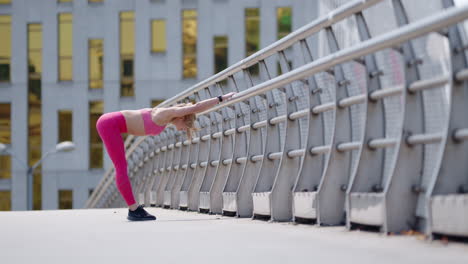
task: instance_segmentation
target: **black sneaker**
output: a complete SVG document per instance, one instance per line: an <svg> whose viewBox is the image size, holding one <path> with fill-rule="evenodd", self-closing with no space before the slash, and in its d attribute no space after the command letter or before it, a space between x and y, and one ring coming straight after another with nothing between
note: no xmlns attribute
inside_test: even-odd
<svg viewBox="0 0 468 264"><path fill-rule="evenodd" d="M152 220L156 220L156 217L150 214L145 210L143 209L144 205L139 205L137 209L133 211L129 210L127 219L131 221L139 221Z"/></svg>

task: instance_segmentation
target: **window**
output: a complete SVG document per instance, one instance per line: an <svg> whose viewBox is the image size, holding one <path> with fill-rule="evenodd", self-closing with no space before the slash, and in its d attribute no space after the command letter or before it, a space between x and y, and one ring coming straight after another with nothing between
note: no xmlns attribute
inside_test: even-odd
<svg viewBox="0 0 468 264"><path fill-rule="evenodd" d="M0 15L0 36L2 36L2 41L0 41L0 82L10 82L11 60L10 62L11 56L11 16L7 15Z"/></svg>
<svg viewBox="0 0 468 264"><path fill-rule="evenodd" d="M246 58L259 50L260 25L259 12L259 8L245 8L245 29L246 51Z"/></svg>
<svg viewBox="0 0 468 264"><path fill-rule="evenodd" d="M94 168L103 168L103 146L102 141L96 129L96 123L98 119L103 113L103 102L101 101L89 102L89 125L90 133L89 131L90 139L90 143L89 168L93 169Z"/></svg>
<svg viewBox="0 0 468 264"><path fill-rule="evenodd" d="M0 143L7 144L11 144L11 105L8 103L2 103L0 106ZM0 155L0 179L11 179L11 156L7 154L3 155Z"/></svg>
<svg viewBox="0 0 468 264"><path fill-rule="evenodd" d="M104 2L104 0L88 0L88 3L100 3Z"/></svg>
<svg viewBox="0 0 468 264"><path fill-rule="evenodd" d="M41 126L42 122L41 117L41 87L42 57L42 24L28 24L28 66L29 70L28 81L28 164L31 166L41 159ZM40 167L34 171L33 200L33 209L37 210L41 210L41 199L42 193L41 186L42 180Z"/></svg>
<svg viewBox="0 0 468 264"><path fill-rule="evenodd" d="M228 49L227 44L228 46L227 36L215 36L214 39L214 57L215 73L217 73L227 68L228 62L227 64L228 58Z"/></svg>
<svg viewBox="0 0 468 264"><path fill-rule="evenodd" d="M88 49L89 69L88 67L89 73L89 89L99 89L103 88L103 39L90 39L88 42Z"/></svg>
<svg viewBox="0 0 468 264"><path fill-rule="evenodd" d="M290 7L279 7L281 8L277 8L277 39L280 39L292 32L292 22L291 24L292 18L292 12Z"/></svg>
<svg viewBox="0 0 468 264"><path fill-rule="evenodd" d="M68 141L72 141L72 111L70 110L59 110L58 113L58 142Z"/></svg>
<svg viewBox="0 0 468 264"><path fill-rule="evenodd" d="M197 74L197 59L196 55L197 43L197 10L183 10L182 21L182 28L183 50L183 78L196 78Z"/></svg>
<svg viewBox="0 0 468 264"><path fill-rule="evenodd" d="M88 192L88 198L91 196L94 191L94 189L89 189Z"/></svg>
<svg viewBox="0 0 468 264"><path fill-rule="evenodd" d="M59 3L71 3L74 1L72 0L58 0Z"/></svg>
<svg viewBox="0 0 468 264"><path fill-rule="evenodd" d="M289 34L292 30L291 16L292 12L290 7L279 7L281 8L277 8L277 39L280 39ZM277 74L279 75L283 74L281 67L279 62L278 61L277 68ZM292 65L292 61L287 61L289 69L291 69Z"/></svg>
<svg viewBox="0 0 468 264"><path fill-rule="evenodd" d="M0 0L0 5L3 4L11 4L11 0Z"/></svg>
<svg viewBox="0 0 468 264"><path fill-rule="evenodd" d="M11 179L11 156L8 154L0 154L0 179Z"/></svg>
<svg viewBox="0 0 468 264"><path fill-rule="evenodd" d="M134 12L131 11L127 12L121 12L120 15L120 80L121 84L120 95L123 96L134 96L134 32L135 28L134 23Z"/></svg>
<svg viewBox="0 0 468 264"><path fill-rule="evenodd" d="M72 209L73 207L73 191L71 190L59 190L59 209Z"/></svg>
<svg viewBox="0 0 468 264"><path fill-rule="evenodd" d="M0 143L7 144L11 144L11 104L9 103L0 103Z"/></svg>
<svg viewBox="0 0 468 264"><path fill-rule="evenodd" d="M164 102L164 99L155 99L151 101L151 106L152 108L155 107L161 103Z"/></svg>
<svg viewBox="0 0 468 264"><path fill-rule="evenodd" d="M0 211L11 211L11 191L0 191Z"/></svg>
<svg viewBox="0 0 468 264"><path fill-rule="evenodd" d="M72 13L63 13L58 15L59 25L59 63L58 67L59 71L59 81L72 81L72 74L73 70L72 63L73 46L72 43L73 36Z"/></svg>
<svg viewBox="0 0 468 264"><path fill-rule="evenodd" d="M151 28L152 30L152 36L151 51L155 53L162 52L166 52L166 21L164 20L152 20Z"/></svg>
<svg viewBox="0 0 468 264"><path fill-rule="evenodd" d="M259 17L260 13L259 8L245 8L245 25L246 57L247 57L259 50L260 44L260 19ZM252 75L258 75L259 71L259 67L257 63L249 68L249 70Z"/></svg>

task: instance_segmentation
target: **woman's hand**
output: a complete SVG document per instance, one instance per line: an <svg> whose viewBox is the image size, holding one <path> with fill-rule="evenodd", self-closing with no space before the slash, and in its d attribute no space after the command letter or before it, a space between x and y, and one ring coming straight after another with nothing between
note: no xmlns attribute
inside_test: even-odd
<svg viewBox="0 0 468 264"><path fill-rule="evenodd" d="M222 96L223 101L227 101L231 99L236 93L235 92L232 92L228 93Z"/></svg>

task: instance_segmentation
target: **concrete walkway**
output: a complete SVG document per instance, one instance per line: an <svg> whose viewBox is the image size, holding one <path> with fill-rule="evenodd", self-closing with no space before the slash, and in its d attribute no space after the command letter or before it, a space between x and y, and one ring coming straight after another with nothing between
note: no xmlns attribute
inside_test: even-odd
<svg viewBox="0 0 468 264"><path fill-rule="evenodd" d="M150 222L130 222L126 220L127 209L114 209L65 210L57 211L7 212L0 212L0 263L61 263L162 263L166 264L177 263L231 263L235 264L246 263L364 263L468 263L468 244L452 243L445 244L440 241L426 241L416 236L384 236L378 233L354 231L350 232L343 227L320 227L287 223L271 223L248 219L241 219L155 208L147 208L149 212L156 214L159 220Z"/></svg>

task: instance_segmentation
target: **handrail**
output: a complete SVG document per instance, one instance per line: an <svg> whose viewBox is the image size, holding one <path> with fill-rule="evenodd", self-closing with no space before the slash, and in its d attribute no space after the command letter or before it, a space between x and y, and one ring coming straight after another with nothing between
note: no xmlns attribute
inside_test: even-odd
<svg viewBox="0 0 468 264"><path fill-rule="evenodd" d="M304 39L309 36L329 26L369 7L383 1L384 0L357 0L345 4L323 16L322 16L310 23L305 25L291 33L281 39L258 51L246 58L236 63L222 71L198 83L191 87L159 104L162 107L166 107L176 103L180 100L186 98L203 89L219 82L238 72L243 70L274 54L279 51L283 50L300 40ZM135 150L140 143L144 141L145 136L141 136L126 150L127 156ZM131 142L135 136L130 135L126 138L126 142ZM107 178L112 171L110 167L103 176ZM85 206L89 206L88 202L94 197L94 192ZM103 180L97 187L96 191L100 184L104 182Z"/></svg>
<svg viewBox="0 0 468 264"><path fill-rule="evenodd" d="M249 98L283 86L294 81L304 79L312 75L329 69L336 65L367 55L386 48L390 48L402 43L421 36L431 32L437 31L468 18L468 5L463 7L451 8L432 16L402 27L397 30L387 33L361 43L357 46L350 47L316 60L284 74L264 82L244 91L238 93L228 101L198 114L197 116L205 115L209 113L239 102L243 101Z"/></svg>

